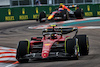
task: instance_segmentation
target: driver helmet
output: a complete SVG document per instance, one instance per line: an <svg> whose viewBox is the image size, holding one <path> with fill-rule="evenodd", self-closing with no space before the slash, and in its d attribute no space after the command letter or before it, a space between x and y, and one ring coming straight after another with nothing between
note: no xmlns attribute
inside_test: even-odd
<svg viewBox="0 0 100 67"><path fill-rule="evenodd" d="M58 11L62 11L63 9L64 8L59 8Z"/></svg>
<svg viewBox="0 0 100 67"><path fill-rule="evenodd" d="M63 10L63 6L62 8L63 3L60 3L59 8L58 10L61 11Z"/></svg>
<svg viewBox="0 0 100 67"><path fill-rule="evenodd" d="M56 34L52 34L51 37L51 39L56 39L56 37L57 39Z"/></svg>

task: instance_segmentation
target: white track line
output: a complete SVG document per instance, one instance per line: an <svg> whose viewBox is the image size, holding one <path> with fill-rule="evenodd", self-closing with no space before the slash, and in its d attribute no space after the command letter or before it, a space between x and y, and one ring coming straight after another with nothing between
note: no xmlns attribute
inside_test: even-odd
<svg viewBox="0 0 100 67"><path fill-rule="evenodd" d="M11 57L7 58L0 58L0 61L17 61L16 58L12 58Z"/></svg>
<svg viewBox="0 0 100 67"><path fill-rule="evenodd" d="M7 54L0 54L0 57L5 56L16 56L16 54L13 54L9 53Z"/></svg>
<svg viewBox="0 0 100 67"><path fill-rule="evenodd" d="M100 26L90 26L82 28L83 29L100 29Z"/></svg>
<svg viewBox="0 0 100 67"><path fill-rule="evenodd" d="M0 57L3 57L1 58L0 59L0 61L17 61L15 57L16 57L16 49L12 48L2 47L0 45ZM11 52L11 53L10 54L10 52ZM12 56L13 56L13 57L12 58Z"/></svg>

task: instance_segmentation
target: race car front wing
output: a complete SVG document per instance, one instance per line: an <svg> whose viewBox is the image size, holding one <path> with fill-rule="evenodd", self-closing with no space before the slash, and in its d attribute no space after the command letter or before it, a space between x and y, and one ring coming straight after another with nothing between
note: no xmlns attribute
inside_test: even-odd
<svg viewBox="0 0 100 67"><path fill-rule="evenodd" d="M48 57L47 58L59 57L57 58L61 57L59 58L63 57L70 58L75 56L73 55L71 55L67 53L55 52L50 52ZM41 57L42 53L30 53L32 54L27 54L21 58L19 59L36 59L40 58L41 59L45 59L43 58L42 57L42 55Z"/></svg>

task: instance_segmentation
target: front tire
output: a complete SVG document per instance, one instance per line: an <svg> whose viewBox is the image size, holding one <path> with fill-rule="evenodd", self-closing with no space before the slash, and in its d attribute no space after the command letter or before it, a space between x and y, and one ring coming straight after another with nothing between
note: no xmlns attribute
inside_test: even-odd
<svg viewBox="0 0 100 67"><path fill-rule="evenodd" d="M46 18L46 16L45 12L40 12L39 17L39 22L42 23L40 22L45 22L47 20L43 20L41 19Z"/></svg>
<svg viewBox="0 0 100 67"><path fill-rule="evenodd" d="M87 35L77 35L76 38L78 38L78 42L80 51L80 55L88 55L89 51L89 41Z"/></svg>
<svg viewBox="0 0 100 67"><path fill-rule="evenodd" d="M84 13L82 9L77 9L74 13L76 18L79 19L83 19L84 15Z"/></svg>
<svg viewBox="0 0 100 67"><path fill-rule="evenodd" d="M76 39L77 38L71 38L67 40L67 53L71 55L72 55L74 56L70 59L72 59L78 60L78 45Z"/></svg>
<svg viewBox="0 0 100 67"><path fill-rule="evenodd" d="M19 59L21 58L27 54L28 54L27 49L28 51L28 41L20 41L18 45L16 55L16 59L21 63L25 63L29 61L29 59Z"/></svg>

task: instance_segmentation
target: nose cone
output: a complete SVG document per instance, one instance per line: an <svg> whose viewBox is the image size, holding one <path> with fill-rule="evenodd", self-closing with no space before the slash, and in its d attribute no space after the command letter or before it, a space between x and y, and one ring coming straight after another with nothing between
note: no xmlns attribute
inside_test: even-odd
<svg viewBox="0 0 100 67"><path fill-rule="evenodd" d="M50 15L48 18L48 20L51 20L53 17L53 15Z"/></svg>
<svg viewBox="0 0 100 67"><path fill-rule="evenodd" d="M42 58L47 58L49 55L50 49L52 45L52 43L46 43L43 45L42 54ZM46 42L47 42L47 41L46 40Z"/></svg>
<svg viewBox="0 0 100 67"><path fill-rule="evenodd" d="M50 53L44 53L46 52L42 53L42 58L47 58L49 54Z"/></svg>

